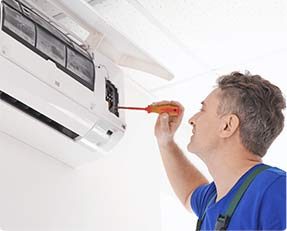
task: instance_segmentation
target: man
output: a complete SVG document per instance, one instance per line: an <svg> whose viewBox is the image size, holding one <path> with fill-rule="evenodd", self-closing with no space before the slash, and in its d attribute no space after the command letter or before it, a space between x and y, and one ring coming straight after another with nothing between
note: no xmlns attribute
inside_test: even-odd
<svg viewBox="0 0 287 231"><path fill-rule="evenodd" d="M218 87L210 93L202 103L202 109L189 119L193 134L187 147L188 151L197 155L207 166L214 181L210 184L206 179L186 157L174 141L174 135L181 122L184 108L177 102L167 102L177 105L181 108L181 113L177 116L170 116L166 113L159 115L155 127L155 133L164 165L170 182L176 194L184 206L189 210L193 210L199 218L197 229L208 230L220 229L239 230L285 230L286 226L286 172L278 168L266 166L262 162L262 158L273 141L280 133L284 126L284 116L282 111L286 106L286 102L279 88L258 75L242 74L238 72L234 72L229 75L223 76L217 80ZM155 103L155 105L166 104L167 101ZM236 197L240 198L237 205L233 206L235 204ZM234 211L227 215L228 211ZM240 191L244 190L239 197Z"/></svg>

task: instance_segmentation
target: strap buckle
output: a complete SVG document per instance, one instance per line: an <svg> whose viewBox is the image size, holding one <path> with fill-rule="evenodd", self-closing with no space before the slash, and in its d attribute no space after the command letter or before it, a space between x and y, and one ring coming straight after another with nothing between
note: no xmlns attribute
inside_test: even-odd
<svg viewBox="0 0 287 231"><path fill-rule="evenodd" d="M215 226L215 230L227 230L228 225L230 220L230 217L229 216L220 214L217 219Z"/></svg>
<svg viewBox="0 0 287 231"><path fill-rule="evenodd" d="M197 222L196 227L196 231L200 231L201 230L202 220L198 219Z"/></svg>

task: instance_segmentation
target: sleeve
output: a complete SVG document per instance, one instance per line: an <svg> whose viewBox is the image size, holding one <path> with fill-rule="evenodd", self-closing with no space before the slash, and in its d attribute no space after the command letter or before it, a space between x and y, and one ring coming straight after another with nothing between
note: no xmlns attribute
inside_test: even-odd
<svg viewBox="0 0 287 231"><path fill-rule="evenodd" d="M200 218L203 214L206 207L208 203L212 198L215 192L215 187L214 183L210 183L212 184L206 184L202 185L195 189L191 196L190 203L192 209L197 216L198 217Z"/></svg>
<svg viewBox="0 0 287 231"><path fill-rule="evenodd" d="M260 209L259 220L260 218L260 229L265 230L285 230L286 228L286 174L285 176L281 176L276 179L266 190L263 197Z"/></svg>

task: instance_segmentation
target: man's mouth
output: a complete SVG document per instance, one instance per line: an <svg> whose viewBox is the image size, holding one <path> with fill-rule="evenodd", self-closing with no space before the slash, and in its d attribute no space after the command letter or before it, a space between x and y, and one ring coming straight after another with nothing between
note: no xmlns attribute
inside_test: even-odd
<svg viewBox="0 0 287 231"><path fill-rule="evenodd" d="M194 136L195 132L195 129L192 129L192 133Z"/></svg>

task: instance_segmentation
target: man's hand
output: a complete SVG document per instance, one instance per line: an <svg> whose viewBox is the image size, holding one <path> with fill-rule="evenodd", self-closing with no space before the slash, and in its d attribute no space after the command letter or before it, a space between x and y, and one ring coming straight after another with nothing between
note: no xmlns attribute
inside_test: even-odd
<svg viewBox="0 0 287 231"><path fill-rule="evenodd" d="M184 108L179 102L173 101L160 101L162 102L153 103L153 105L157 105L172 104L178 106L180 109L180 113L176 116L169 116L168 113L163 113L158 116L155 126L155 135L157 139L159 145L165 145L173 141L174 137L174 135L182 120L182 119L184 112Z"/></svg>

